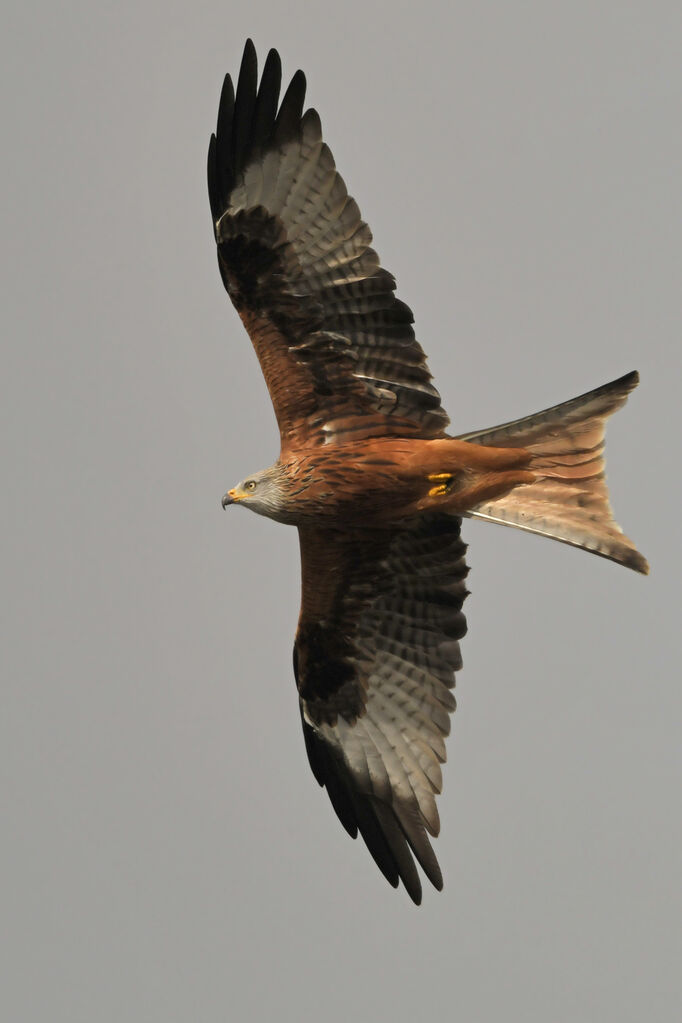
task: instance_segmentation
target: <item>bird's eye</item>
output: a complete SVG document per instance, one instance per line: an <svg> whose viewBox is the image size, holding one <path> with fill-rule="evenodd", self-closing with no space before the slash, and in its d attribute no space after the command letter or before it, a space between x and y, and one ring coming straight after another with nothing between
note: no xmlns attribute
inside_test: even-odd
<svg viewBox="0 0 682 1023"><path fill-rule="evenodd" d="M250 491L251 491L255 490L256 486L256 482L254 480L250 480L245 483L245 490Z"/></svg>

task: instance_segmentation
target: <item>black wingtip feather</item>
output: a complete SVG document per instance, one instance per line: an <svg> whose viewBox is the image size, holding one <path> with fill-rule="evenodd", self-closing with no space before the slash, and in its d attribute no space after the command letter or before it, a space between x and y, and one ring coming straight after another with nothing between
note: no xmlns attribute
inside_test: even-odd
<svg viewBox="0 0 682 1023"><path fill-rule="evenodd" d="M274 138L277 144L281 145L292 139L297 134L302 116L306 90L306 78L302 71L298 70L294 75L284 95L276 121L274 133Z"/></svg>
<svg viewBox="0 0 682 1023"><path fill-rule="evenodd" d="M396 809L396 815L401 828L416 858L430 882L438 891L442 890L443 880L441 870L423 824L417 818L417 811L412 811L406 807Z"/></svg>
<svg viewBox="0 0 682 1023"><path fill-rule="evenodd" d="M352 803L347 792L333 771L327 773L325 786L334 810L343 827L352 839L356 838L358 833L357 822Z"/></svg>
<svg viewBox="0 0 682 1023"><path fill-rule="evenodd" d="M229 139L232 133L232 125L234 113L235 99L234 87L231 76L228 72L224 78L219 103L216 134L218 138Z"/></svg>
<svg viewBox="0 0 682 1023"><path fill-rule="evenodd" d="M209 144L207 162L207 175L209 199L214 226L217 219L220 215L219 183L216 152L217 146L215 134L212 133Z"/></svg>
<svg viewBox="0 0 682 1023"><path fill-rule="evenodd" d="M321 139L322 137L322 131L321 120L318 112L314 107L309 107L303 115L301 123L302 129L306 129Z"/></svg>
<svg viewBox="0 0 682 1023"><path fill-rule="evenodd" d="M232 162L235 173L239 172L245 165L247 153L250 147L252 122L256 103L257 77L257 58L255 48L251 40L247 39L243 54L238 81L234 110L234 118L232 136Z"/></svg>
<svg viewBox="0 0 682 1023"><path fill-rule="evenodd" d="M252 142L254 150L263 150L271 137L274 127L281 86L282 72L281 62L279 54L275 49L271 49L267 56L258 90L254 115L253 119Z"/></svg>
<svg viewBox="0 0 682 1023"><path fill-rule="evenodd" d="M306 746L313 749L313 754L318 770L315 774L321 776L323 784L326 788L333 807L341 823L351 838L355 839L357 835L357 823L352 800L348 792L347 786L343 784L342 773L335 765L332 754L323 744L316 741L313 729L304 722L304 732L306 736Z"/></svg>
<svg viewBox="0 0 682 1023"><path fill-rule="evenodd" d="M231 77L228 73L224 79L219 105L216 133L215 166L215 192L211 198L211 205L222 210L226 206L233 182L234 172L232 164L231 143L235 101L234 90Z"/></svg>
<svg viewBox="0 0 682 1023"><path fill-rule="evenodd" d="M406 840L397 822L392 809L376 800L373 800L373 808L382 829L386 837L396 861L400 877L409 896L416 905L420 905L422 898L422 888L417 869Z"/></svg>
<svg viewBox="0 0 682 1023"><path fill-rule="evenodd" d="M375 863L383 875L393 888L397 888L400 880L400 873L397 861L390 843L379 822L369 799L349 788L350 795L353 801L353 807L358 827L367 848Z"/></svg>

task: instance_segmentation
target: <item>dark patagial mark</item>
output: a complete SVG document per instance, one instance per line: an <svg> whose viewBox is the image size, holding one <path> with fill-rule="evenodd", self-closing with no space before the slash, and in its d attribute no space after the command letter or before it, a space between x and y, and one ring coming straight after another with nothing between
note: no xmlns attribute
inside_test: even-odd
<svg viewBox="0 0 682 1023"><path fill-rule="evenodd" d="M334 723L340 713L350 723L364 712L365 694L357 679L356 670L352 662L356 654L352 642L338 629L338 622L331 625L315 622L300 627L294 651L294 671L300 698L305 701L311 719L318 723Z"/></svg>

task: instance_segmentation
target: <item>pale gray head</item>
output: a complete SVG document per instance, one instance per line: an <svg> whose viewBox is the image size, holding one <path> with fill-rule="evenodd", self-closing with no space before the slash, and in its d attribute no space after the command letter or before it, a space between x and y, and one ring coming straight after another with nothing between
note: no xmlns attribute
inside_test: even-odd
<svg viewBox="0 0 682 1023"><path fill-rule="evenodd" d="M222 501L223 509L232 504L239 504L269 518L280 519L284 510L284 492L281 466L273 465L267 469L262 470L247 477L223 496Z"/></svg>

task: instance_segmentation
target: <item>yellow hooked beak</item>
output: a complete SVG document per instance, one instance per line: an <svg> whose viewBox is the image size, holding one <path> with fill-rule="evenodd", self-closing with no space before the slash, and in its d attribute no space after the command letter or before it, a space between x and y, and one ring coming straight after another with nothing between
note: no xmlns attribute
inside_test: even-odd
<svg viewBox="0 0 682 1023"><path fill-rule="evenodd" d="M222 506L224 510L228 505L239 502L245 495L237 490L236 488L233 488L224 495L222 499Z"/></svg>

